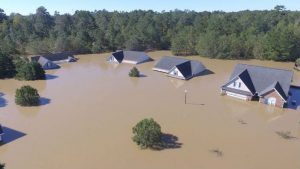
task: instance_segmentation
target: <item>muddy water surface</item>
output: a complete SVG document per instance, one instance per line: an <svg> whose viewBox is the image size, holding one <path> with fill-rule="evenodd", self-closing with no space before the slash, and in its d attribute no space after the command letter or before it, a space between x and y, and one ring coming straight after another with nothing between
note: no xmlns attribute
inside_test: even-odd
<svg viewBox="0 0 300 169"><path fill-rule="evenodd" d="M286 140L277 135L276 131L290 131L292 136L300 138L300 107L292 109L281 109L267 106L254 102L246 102L219 95L220 87L228 78L236 63L254 64L287 69L292 69L293 63L279 63L268 61L251 60L247 61L226 61L209 59L198 57L190 57L202 61L213 73L186 81L177 80L151 70L156 61L136 66L145 77L137 78L128 78L128 72L133 66L128 64L116 65L108 64L105 60L108 54L97 55L82 55L77 63L63 64L62 69L47 71L49 79L45 81L23 82L12 80L0 80L0 90L3 94L0 98L0 122L5 127L7 144L0 146L0 161L6 163L8 169L99 169L199 169L293 169L300 168L300 139L294 139ZM178 137L177 144L181 146L158 151L140 150L131 140L132 133L131 129L140 119L152 117L161 124L163 132ZM40 94L43 98L43 105L38 107L24 108L14 105L14 90L27 83L38 89ZM167 50L148 54L156 60L163 55L171 55ZM300 74L295 72L293 84L300 84ZM184 104L184 90L187 90L187 104ZM218 150L222 152L222 157L211 151Z"/></svg>

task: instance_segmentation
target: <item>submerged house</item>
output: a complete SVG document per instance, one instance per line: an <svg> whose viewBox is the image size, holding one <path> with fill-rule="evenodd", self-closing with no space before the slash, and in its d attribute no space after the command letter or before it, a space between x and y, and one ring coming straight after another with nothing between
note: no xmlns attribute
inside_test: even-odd
<svg viewBox="0 0 300 169"><path fill-rule="evenodd" d="M42 67L42 68L46 70L51 69L56 69L61 67L58 64L66 62L75 62L77 59L74 57L72 52L62 52L60 53L48 54L39 56L35 56L31 57L31 61L39 63Z"/></svg>
<svg viewBox="0 0 300 169"><path fill-rule="evenodd" d="M33 56L35 57L31 57L31 61L36 62L40 64L44 70L55 69L61 68L60 67L60 66L45 58L41 56Z"/></svg>
<svg viewBox="0 0 300 169"><path fill-rule="evenodd" d="M0 123L0 142L4 141L3 140L3 136L4 134L3 129Z"/></svg>
<svg viewBox="0 0 300 169"><path fill-rule="evenodd" d="M158 62L152 69L160 72L167 73L168 76L184 80L187 80L191 78L199 75L206 70L205 66L200 62L195 60L190 60L176 57L164 56Z"/></svg>
<svg viewBox="0 0 300 169"><path fill-rule="evenodd" d="M152 60L145 52L131 51L125 51L121 50L123 51L119 51L112 53L112 54L107 60L108 62L115 63L119 64L120 63L139 64L144 63Z"/></svg>
<svg viewBox="0 0 300 169"><path fill-rule="evenodd" d="M67 62L74 62L78 60L74 57L74 56L73 52L62 52L58 53L52 53L44 55L41 56L57 64Z"/></svg>
<svg viewBox="0 0 300 169"><path fill-rule="evenodd" d="M249 100L258 99L260 103L262 103L279 107L284 107L288 100L289 95L289 91L293 76L293 72L289 70L278 69L259 66L250 65L242 64L237 64L230 77L228 82L224 84L221 88L221 92L222 94L230 96L244 100Z"/></svg>

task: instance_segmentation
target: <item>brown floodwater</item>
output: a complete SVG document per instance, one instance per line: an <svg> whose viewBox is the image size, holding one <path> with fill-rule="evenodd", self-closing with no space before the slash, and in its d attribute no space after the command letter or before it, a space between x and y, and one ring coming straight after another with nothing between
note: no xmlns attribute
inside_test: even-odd
<svg viewBox="0 0 300 169"><path fill-rule="evenodd" d="M47 71L49 80L29 82L10 80L0 80L0 92L4 94L0 98L0 123L4 126L6 143L0 146L0 162L6 163L8 169L100 169L205 169L295 169L300 168L300 108L284 109L267 106L256 102L247 102L220 95L220 86L227 81L236 63L246 63L286 69L293 69L293 63L283 63L268 61L249 60L245 61L229 60L215 60L194 56L189 58L200 60L213 73L186 81L178 80L151 70L156 61L136 66L144 76L140 78L128 78L128 72L134 66L127 64L115 65L105 62L106 58L109 54L80 55L78 63L69 63L63 64L61 69ZM131 140L132 134L132 127L140 120L151 117L159 122L164 133L176 136L179 140L169 140L171 147L160 151L142 150ZM38 89L42 98L43 106L26 108L14 105L14 90L27 83ZM277 131L290 132L292 136L299 138L286 140L276 134ZM171 55L169 51L149 52L148 54L156 60L162 55ZM300 85L300 72L294 72L294 85ZM187 90L187 104L184 104L184 90ZM212 153L213 149L221 151L223 155Z"/></svg>

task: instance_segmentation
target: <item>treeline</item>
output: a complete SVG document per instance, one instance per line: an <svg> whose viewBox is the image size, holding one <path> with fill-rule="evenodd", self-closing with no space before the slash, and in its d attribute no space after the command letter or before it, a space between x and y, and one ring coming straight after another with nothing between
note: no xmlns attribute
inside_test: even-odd
<svg viewBox="0 0 300 169"><path fill-rule="evenodd" d="M43 6L36 9L36 13L25 16L13 13L7 16L3 10L0 10L0 49L2 53L15 54L40 54L52 52L69 51L73 51L79 53L95 53L120 49L139 50L150 50L171 49L175 55L188 55L197 54L213 58L232 59L236 58L241 59L248 59L253 58L264 59L268 59L280 61L293 61L300 56L300 12L286 10L284 6L276 6L273 10L257 11L248 11L232 12L228 13L219 11L211 12L205 12L183 11L178 10L167 12L160 12L137 10L130 12L109 12L105 10L95 11L91 12L87 11L77 11L72 15L55 13L52 17Z"/></svg>

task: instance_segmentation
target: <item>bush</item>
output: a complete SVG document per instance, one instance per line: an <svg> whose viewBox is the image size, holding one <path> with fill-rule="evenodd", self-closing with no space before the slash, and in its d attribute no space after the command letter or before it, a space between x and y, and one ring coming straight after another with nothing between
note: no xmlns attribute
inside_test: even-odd
<svg viewBox="0 0 300 169"><path fill-rule="evenodd" d="M160 125L155 121L151 118L152 119L145 119L136 124L135 128L134 126L133 128L133 132L134 136L133 137L133 141L137 143L141 148L150 148L155 149L161 145L161 138L162 134Z"/></svg>
<svg viewBox="0 0 300 169"><path fill-rule="evenodd" d="M26 63L26 62L23 64L16 68L18 69L17 70L16 79L21 80L38 80L45 79L45 72L39 63L34 62Z"/></svg>
<svg viewBox="0 0 300 169"><path fill-rule="evenodd" d="M4 169L5 168L5 164L0 163L0 169Z"/></svg>
<svg viewBox="0 0 300 169"><path fill-rule="evenodd" d="M295 63L296 66L299 67L300 67L300 58L298 58Z"/></svg>
<svg viewBox="0 0 300 169"><path fill-rule="evenodd" d="M11 59L6 55L2 53L0 53L0 79L13 77L15 73L15 68Z"/></svg>
<svg viewBox="0 0 300 169"><path fill-rule="evenodd" d="M135 67L134 67L130 70L129 75L131 77L139 77L140 74L137 68Z"/></svg>
<svg viewBox="0 0 300 169"><path fill-rule="evenodd" d="M22 106L37 106L39 105L39 101L40 97L37 90L33 88L30 86L22 86L21 88L16 90L15 101L16 104Z"/></svg>

